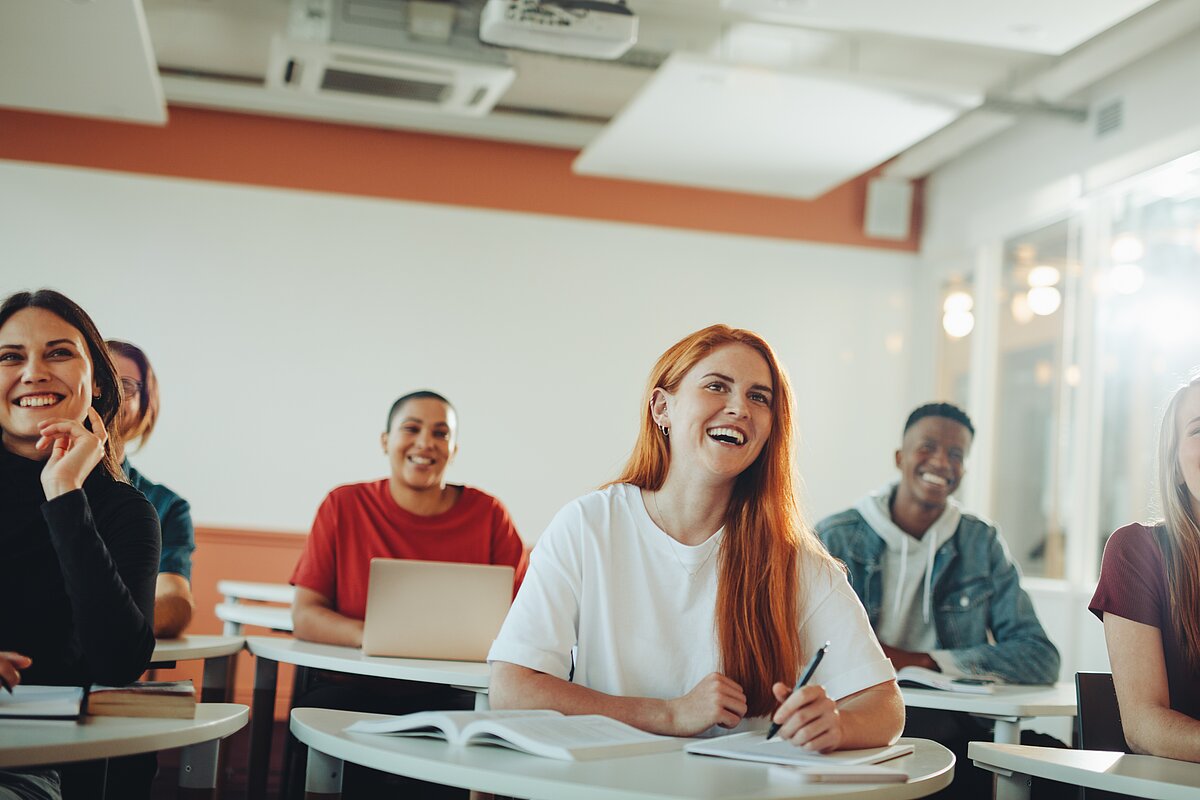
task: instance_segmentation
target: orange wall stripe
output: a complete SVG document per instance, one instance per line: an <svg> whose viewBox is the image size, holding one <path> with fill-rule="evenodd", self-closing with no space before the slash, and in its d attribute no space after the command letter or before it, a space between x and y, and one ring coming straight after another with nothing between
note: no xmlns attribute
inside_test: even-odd
<svg viewBox="0 0 1200 800"><path fill-rule="evenodd" d="M0 109L0 158L146 174L473 207L916 252L920 227L921 186L916 187L912 228L906 242L890 242L867 238L862 229L868 175L853 179L812 202L581 176L570 172L576 151L455 137L172 106L166 128Z"/></svg>

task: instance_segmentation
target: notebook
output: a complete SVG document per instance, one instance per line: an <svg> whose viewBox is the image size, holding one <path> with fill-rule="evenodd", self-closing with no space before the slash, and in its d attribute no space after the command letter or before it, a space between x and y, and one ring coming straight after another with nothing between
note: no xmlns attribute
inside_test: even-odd
<svg viewBox="0 0 1200 800"><path fill-rule="evenodd" d="M85 694L83 687L68 687L19 684L12 688L11 692L0 690L0 720L17 719L78 720L83 712Z"/></svg>
<svg viewBox="0 0 1200 800"><path fill-rule="evenodd" d="M514 570L511 566L386 559L372 559L370 568L362 650L365 655L465 661L483 661L506 616L512 597Z"/></svg>
<svg viewBox="0 0 1200 800"><path fill-rule="evenodd" d="M786 741L775 739L769 741L765 739L766 731L753 731L744 733L698 740L683 747L687 753L769 763L803 766L845 766L875 764L912 753L914 749L911 744L900 744L884 747L856 750L845 750L828 753L821 753L803 750Z"/></svg>

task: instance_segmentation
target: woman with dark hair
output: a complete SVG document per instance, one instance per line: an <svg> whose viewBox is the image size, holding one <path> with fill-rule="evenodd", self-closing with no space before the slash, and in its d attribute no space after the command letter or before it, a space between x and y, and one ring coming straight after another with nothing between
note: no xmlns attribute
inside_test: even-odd
<svg viewBox="0 0 1200 800"><path fill-rule="evenodd" d="M550 708L570 714L599 713L655 733L688 737L779 722L779 736L807 749L820 751L885 745L899 736L905 715L894 675L846 578L800 515L794 474L793 401L788 379L769 345L754 333L717 324L692 334L664 352L652 371L642 406L640 433L632 455L619 480L564 507L534 548L528 576L491 651L490 701L493 708ZM832 644L809 686L791 691L801 665L827 640Z"/></svg>
<svg viewBox="0 0 1200 800"><path fill-rule="evenodd" d="M156 643L152 632L154 585L159 556L159 524L151 504L124 481L116 455L119 439L114 425L122 399L114 364L94 323L78 305L56 291L14 293L0 305L0 500L0 583L8 597L20 598L22 611L0 615L0 680L11 686L19 682L54 685L124 684L135 680L145 669ZM38 778L57 783L57 777L43 771Z"/></svg>
<svg viewBox="0 0 1200 800"><path fill-rule="evenodd" d="M1159 446L1159 489L1164 515L1163 521L1153 526L1130 524L1114 532L1106 544L1098 586L1088 608L1102 620L1126 742L1133 752L1200 762L1200 376L1175 391L1163 418Z"/></svg>
<svg viewBox="0 0 1200 800"><path fill-rule="evenodd" d="M108 340L106 344L113 358L123 390L123 402L118 420L121 436L116 455L129 482L146 496L159 516L162 539L160 561L155 594L154 633L157 638L173 638L179 636L191 621L194 603L190 589L191 555L195 548L193 524L188 502L168 487L149 480L132 466L125 452L126 446L136 441L140 450L148 441L155 428L160 408L159 386L155 372L143 350L127 341Z"/></svg>

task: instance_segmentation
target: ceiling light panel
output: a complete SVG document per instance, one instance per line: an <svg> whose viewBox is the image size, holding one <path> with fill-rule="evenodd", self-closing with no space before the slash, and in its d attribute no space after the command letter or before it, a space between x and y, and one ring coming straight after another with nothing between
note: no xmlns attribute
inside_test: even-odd
<svg viewBox="0 0 1200 800"><path fill-rule="evenodd" d="M64 2L60 0L6 0L0 8L0 105L36 110L158 124L166 123L166 105L156 62L140 0L92 0L88 2Z"/></svg>
<svg viewBox="0 0 1200 800"><path fill-rule="evenodd" d="M827 71L785 72L730 65L706 57L678 54L671 57L640 93L578 157L573 166L578 173L804 199L814 198L881 163L951 122L981 101L980 96L944 93L847 73Z"/></svg>

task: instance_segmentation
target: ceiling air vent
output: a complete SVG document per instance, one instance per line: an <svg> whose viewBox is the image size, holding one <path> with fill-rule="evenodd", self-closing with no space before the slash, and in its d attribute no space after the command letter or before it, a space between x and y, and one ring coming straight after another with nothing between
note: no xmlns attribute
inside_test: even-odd
<svg viewBox="0 0 1200 800"><path fill-rule="evenodd" d="M1097 107L1095 114L1095 130L1097 138L1106 136L1115 132L1123 126L1123 99L1110 100Z"/></svg>

